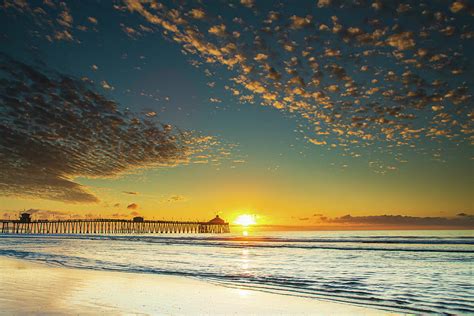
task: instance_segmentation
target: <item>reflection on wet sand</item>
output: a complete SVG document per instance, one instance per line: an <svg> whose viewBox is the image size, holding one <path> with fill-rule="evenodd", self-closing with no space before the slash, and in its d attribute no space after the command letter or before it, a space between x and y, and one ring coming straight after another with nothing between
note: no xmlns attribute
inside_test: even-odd
<svg viewBox="0 0 474 316"><path fill-rule="evenodd" d="M383 311L298 297L266 293L243 289L225 287L189 278L129 273L94 271L56 267L3 257L0 257L0 304L3 313L28 314L44 313L51 314L93 314L99 312L103 314L183 314L189 315L206 314L234 314L257 315L292 314L347 314L382 315Z"/></svg>

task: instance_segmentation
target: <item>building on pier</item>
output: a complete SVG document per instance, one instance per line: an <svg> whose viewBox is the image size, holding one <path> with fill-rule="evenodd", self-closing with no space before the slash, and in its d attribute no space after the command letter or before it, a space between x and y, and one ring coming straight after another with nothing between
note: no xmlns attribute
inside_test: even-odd
<svg viewBox="0 0 474 316"><path fill-rule="evenodd" d="M217 224L221 225L226 223L225 222L221 217L220 219L219 215L216 215L216 217L207 222L210 224Z"/></svg>
<svg viewBox="0 0 474 316"><path fill-rule="evenodd" d="M31 216L30 214L25 212L26 213L21 213L19 221L23 223L30 223L31 221Z"/></svg>

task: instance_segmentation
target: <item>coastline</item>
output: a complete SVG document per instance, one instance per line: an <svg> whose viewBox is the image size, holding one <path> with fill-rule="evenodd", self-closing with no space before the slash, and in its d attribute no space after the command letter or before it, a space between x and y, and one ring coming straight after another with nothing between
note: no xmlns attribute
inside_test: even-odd
<svg viewBox="0 0 474 316"><path fill-rule="evenodd" d="M53 266L46 264L0 256L0 314L16 315L33 314L55 314L59 315L72 314L90 315L99 313L103 314L180 315L333 315L393 315L398 314L381 310L308 298L269 293L245 289L231 288L187 277L143 274L120 272L86 270Z"/></svg>

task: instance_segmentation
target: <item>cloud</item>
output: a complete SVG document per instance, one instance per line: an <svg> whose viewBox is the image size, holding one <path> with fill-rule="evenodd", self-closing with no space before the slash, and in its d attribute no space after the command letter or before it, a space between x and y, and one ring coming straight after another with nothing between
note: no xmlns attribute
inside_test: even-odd
<svg viewBox="0 0 474 316"><path fill-rule="evenodd" d="M192 9L189 13L191 17L193 17L195 19L201 19L205 18L205 12L203 10L199 9Z"/></svg>
<svg viewBox="0 0 474 316"><path fill-rule="evenodd" d="M217 98L211 98L213 97L209 98L209 101L213 103L220 103L223 101Z"/></svg>
<svg viewBox="0 0 474 316"><path fill-rule="evenodd" d="M290 27L290 28L295 29L299 29L304 27L308 27L310 25L312 17L310 16L303 17L299 17L295 15L294 15L290 17L291 22Z"/></svg>
<svg viewBox="0 0 474 316"><path fill-rule="evenodd" d="M73 41L74 39L71 33L67 30L64 30L60 31L56 31L53 36L54 39L57 40L62 41L60 40L67 41Z"/></svg>
<svg viewBox="0 0 474 316"><path fill-rule="evenodd" d="M145 168L153 168L186 163L191 159L193 154L207 150L220 143L212 136L199 136L192 132L178 131L170 125L164 125L151 118L144 118L120 111L117 103L105 97L96 91L95 87L72 76L25 64L4 55L0 55L0 145L0 194L57 200L65 202L97 202L98 198L87 188L73 180L78 177L93 178L110 178Z"/></svg>
<svg viewBox="0 0 474 316"><path fill-rule="evenodd" d="M140 214L140 213L136 211L134 211L130 213L130 215L135 216L141 215Z"/></svg>
<svg viewBox="0 0 474 316"><path fill-rule="evenodd" d="M72 214L67 212L57 211L38 209L26 209L28 210L16 211L6 211L3 215L4 218L17 219L20 213L29 213L32 217L34 220L43 219L63 219L80 218L80 215L76 214Z"/></svg>
<svg viewBox="0 0 474 316"><path fill-rule="evenodd" d="M401 5L393 7L364 1L353 2L324 0L308 2L306 16L297 15L294 6L280 3L271 7L251 1L240 1L245 6L253 10L239 10L239 18L226 18L235 16L235 12L226 12L227 6L215 7L202 2L198 12L193 12L195 5L193 1L155 5L147 1L125 0L125 6L131 12L140 14L147 22L160 27L164 36L180 45L185 55L196 55L200 62L215 67L223 66L229 73L228 90L241 102L256 103L274 108L287 115L303 118L306 137L312 144L342 151L345 156L351 152L385 153L387 157L399 157L407 150L428 152L433 147L449 144L455 146L472 144L473 122L469 105L472 100L472 79L466 73L473 73L469 55L464 40L471 37L465 29L464 21L457 17L469 9L461 0L438 9L438 13L428 16L423 5ZM380 10L392 18L383 20L373 18L374 10ZM402 15L409 14L418 24L411 23ZM358 20L349 12L357 12ZM446 44L433 46L433 42Z"/></svg>
<svg viewBox="0 0 474 316"><path fill-rule="evenodd" d="M412 32L402 32L404 33L396 34L392 35L388 37L387 41L388 45L395 47L400 50L403 50L410 49L414 48L416 44Z"/></svg>
<svg viewBox="0 0 474 316"><path fill-rule="evenodd" d="M65 27L71 28L73 23L73 18L66 4L64 2L60 4L63 10L59 13L59 18L58 16L57 22L61 25Z"/></svg>
<svg viewBox="0 0 474 316"><path fill-rule="evenodd" d="M333 0L318 0L317 6L320 8L327 7L331 5L332 1Z"/></svg>
<svg viewBox="0 0 474 316"><path fill-rule="evenodd" d="M114 87L110 85L107 81L103 80L102 82L101 80L101 85L104 89L109 90L114 90Z"/></svg>
<svg viewBox="0 0 474 316"><path fill-rule="evenodd" d="M0 6L0 10L10 11L7 13L14 14L15 12L19 12L23 21L28 20L28 22L35 25L35 33L40 34L41 31L46 31L46 39L50 41L58 40L59 41L73 41L74 38L72 30L74 29L74 19L70 9L65 2L60 2L56 4L49 0L44 1L32 2L24 1L6 0ZM84 26L77 26L78 29L84 30Z"/></svg>
<svg viewBox="0 0 474 316"><path fill-rule="evenodd" d="M166 200L166 202L170 203L174 202L178 202L187 200L187 198L185 196L181 195L173 195L169 196Z"/></svg>
<svg viewBox="0 0 474 316"><path fill-rule="evenodd" d="M138 195L138 192L128 191L122 191L122 193L132 195Z"/></svg>
<svg viewBox="0 0 474 316"><path fill-rule="evenodd" d="M444 217L421 217L398 215L383 215L361 216L352 216L350 214L340 217L323 219L323 222L333 224L356 225L385 226L413 227L416 226L426 227L427 226L469 228L474 229L474 215L459 216L450 218Z"/></svg>
<svg viewBox="0 0 474 316"><path fill-rule="evenodd" d="M99 24L98 23L98 22L97 18L89 16L87 19L89 22L95 25Z"/></svg>
<svg viewBox="0 0 474 316"><path fill-rule="evenodd" d="M127 208L128 209L135 210L139 208L139 205L135 203L132 203L128 205Z"/></svg>
<svg viewBox="0 0 474 316"><path fill-rule="evenodd" d="M124 213L113 213L112 216L114 218L127 218L128 216L128 214Z"/></svg>
<svg viewBox="0 0 474 316"><path fill-rule="evenodd" d="M240 0L240 3L244 6L249 7L247 8L252 8L254 6L255 2L254 0Z"/></svg>
<svg viewBox="0 0 474 316"><path fill-rule="evenodd" d="M225 36L226 34L226 26L223 24L219 24L221 25L215 25L210 27L208 31L209 33L214 35L217 36Z"/></svg>

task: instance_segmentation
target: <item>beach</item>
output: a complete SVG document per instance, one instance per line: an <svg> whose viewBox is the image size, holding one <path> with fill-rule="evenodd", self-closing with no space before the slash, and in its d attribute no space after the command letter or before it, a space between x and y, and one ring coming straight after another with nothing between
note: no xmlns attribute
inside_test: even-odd
<svg viewBox="0 0 474 316"><path fill-rule="evenodd" d="M73 314L89 315L94 314L187 315L310 315L318 314L327 315L385 315L394 314L379 310L307 298L268 293L246 289L231 288L192 278L176 276L152 275L148 274L89 270L69 268L9 258L1 256L0 261L0 314L10 315L39 314L54 314L58 315Z"/></svg>

